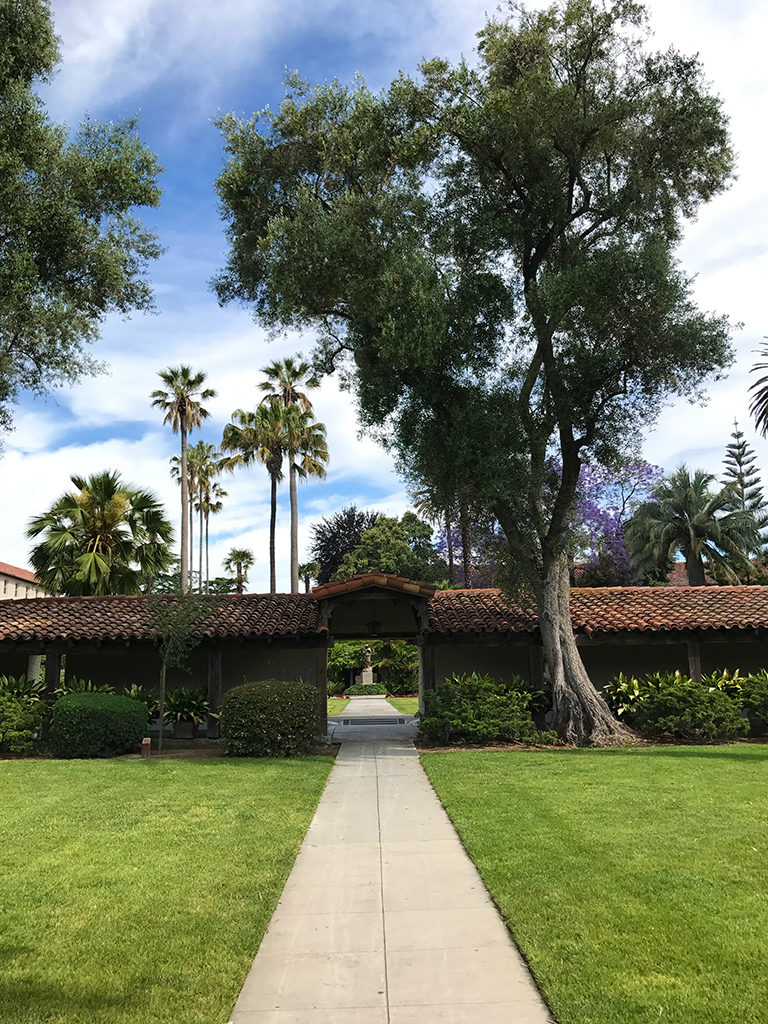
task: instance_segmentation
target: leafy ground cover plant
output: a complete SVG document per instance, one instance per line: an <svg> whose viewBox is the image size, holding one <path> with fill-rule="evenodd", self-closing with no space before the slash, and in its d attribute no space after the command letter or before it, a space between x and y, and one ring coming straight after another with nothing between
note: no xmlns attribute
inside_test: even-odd
<svg viewBox="0 0 768 1024"><path fill-rule="evenodd" d="M50 739L52 753L61 758L100 758L117 756L138 748L144 735L147 721L147 710L145 704L120 694L98 692L69 693L56 701L51 712Z"/></svg>
<svg viewBox="0 0 768 1024"><path fill-rule="evenodd" d="M183 722L192 723L196 727L206 718L210 711L210 703L206 695L202 690L192 687L179 687L167 692L165 702L165 718L178 723Z"/></svg>
<svg viewBox="0 0 768 1024"><path fill-rule="evenodd" d="M223 699L220 717L221 732L224 743L224 751L227 756L248 757L290 757L310 753L314 747L318 721L318 697L314 685L300 680L286 680L268 679L247 683L228 690Z"/></svg>
<svg viewBox="0 0 768 1024"><path fill-rule="evenodd" d="M40 726L43 704L39 701L31 702L22 698L0 693L0 753L21 754L29 753L34 748L34 733Z"/></svg>
<svg viewBox="0 0 768 1024"><path fill-rule="evenodd" d="M148 722L152 720L159 714L159 697L157 693L153 688L139 684L134 683L125 690L125 695L146 705Z"/></svg>
<svg viewBox="0 0 768 1024"><path fill-rule="evenodd" d="M17 698L31 703L41 701L45 686L43 681L30 679L24 674L17 677L5 675L0 676L0 695Z"/></svg>
<svg viewBox="0 0 768 1024"><path fill-rule="evenodd" d="M75 693L114 693L114 687L107 683L101 684L95 684L90 680L73 676L68 679L59 686L55 691L55 696L60 697Z"/></svg>
<svg viewBox="0 0 768 1024"><path fill-rule="evenodd" d="M473 673L469 675L454 675L447 679L434 690L425 692L425 712L420 722L420 733L423 739L433 743L447 743L460 741L472 743L487 743L496 741L532 743L552 741L550 735L540 733L532 719L530 710L531 694L486 676Z"/></svg>

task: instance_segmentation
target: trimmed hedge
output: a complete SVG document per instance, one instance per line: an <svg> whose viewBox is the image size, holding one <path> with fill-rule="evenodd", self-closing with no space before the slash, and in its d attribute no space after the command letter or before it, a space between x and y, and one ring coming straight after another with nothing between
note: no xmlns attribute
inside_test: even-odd
<svg viewBox="0 0 768 1024"><path fill-rule="evenodd" d="M691 680L683 680L673 685L665 686L648 693L633 712L630 722L645 735L654 738L700 742L713 742L735 739L748 731L748 723L742 715L739 704L725 693L718 690L711 690Z"/></svg>
<svg viewBox="0 0 768 1024"><path fill-rule="evenodd" d="M386 695L390 692L385 684L354 684L343 691L345 696L373 696Z"/></svg>
<svg viewBox="0 0 768 1024"><path fill-rule="evenodd" d="M481 744L498 741L532 744L553 742L554 734L539 732L531 716L530 707L532 695L517 687L500 682L490 677L473 673L469 675L455 675L446 680L434 690L425 692L425 712L420 721L419 731L422 737L433 743L448 743L458 741Z"/></svg>
<svg viewBox="0 0 768 1024"><path fill-rule="evenodd" d="M225 755L247 757L289 757L311 753L314 749L318 728L318 692L312 684L299 680L268 679L248 683L232 688L224 695L220 717L220 725Z"/></svg>
<svg viewBox="0 0 768 1024"><path fill-rule="evenodd" d="M757 736L768 736L768 673L765 669L741 680L741 696L743 709L749 720L751 734Z"/></svg>
<svg viewBox="0 0 768 1024"><path fill-rule="evenodd" d="M57 700L52 709L50 729L50 745L55 756L63 758L107 758L134 751L139 747L146 732L147 718L147 706L141 702L120 694L97 692L70 693Z"/></svg>

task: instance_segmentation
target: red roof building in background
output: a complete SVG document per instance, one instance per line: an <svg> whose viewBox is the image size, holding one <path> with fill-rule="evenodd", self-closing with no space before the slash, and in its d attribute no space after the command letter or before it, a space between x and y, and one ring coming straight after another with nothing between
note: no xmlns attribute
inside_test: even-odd
<svg viewBox="0 0 768 1024"><path fill-rule="evenodd" d="M7 599L17 599L41 597L46 596L44 589L35 575L31 571L2 562L0 562L0 600Z"/></svg>

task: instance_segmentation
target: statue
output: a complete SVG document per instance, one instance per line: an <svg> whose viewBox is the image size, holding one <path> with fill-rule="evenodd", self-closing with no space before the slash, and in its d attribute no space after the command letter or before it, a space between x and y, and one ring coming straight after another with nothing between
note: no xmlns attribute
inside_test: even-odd
<svg viewBox="0 0 768 1024"><path fill-rule="evenodd" d="M364 657L363 666L364 669L370 669L371 667L372 650L370 645L366 644L363 649L363 659Z"/></svg>

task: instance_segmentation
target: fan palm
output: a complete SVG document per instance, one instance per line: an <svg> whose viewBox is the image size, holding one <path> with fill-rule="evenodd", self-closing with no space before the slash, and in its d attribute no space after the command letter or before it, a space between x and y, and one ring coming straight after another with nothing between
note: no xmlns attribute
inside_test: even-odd
<svg viewBox="0 0 768 1024"><path fill-rule="evenodd" d="M220 470L218 455L218 451L214 445L201 440L189 448L188 456L190 480L194 482L194 499L191 503L199 517L198 570L199 590L202 594L204 589L203 576L203 556L206 528L205 510L206 506L206 495L210 496L210 491L215 477Z"/></svg>
<svg viewBox="0 0 768 1024"><path fill-rule="evenodd" d="M228 495L220 484L208 477L202 485L198 502L199 509L204 518L205 550L205 592L208 594L210 577L209 570L209 521L211 516L220 512L223 507L222 499ZM218 462L215 467L218 469Z"/></svg>
<svg viewBox="0 0 768 1024"><path fill-rule="evenodd" d="M295 405L305 412L312 408L312 404L306 393L300 389L314 390L320 384L313 374L310 364L302 360L298 361L290 357L282 361L277 360L262 369L267 379L258 386L266 394L262 402L268 402L273 398L278 400L283 407Z"/></svg>
<svg viewBox="0 0 768 1024"><path fill-rule="evenodd" d="M180 434L181 446L180 450L181 514L181 589L184 594L189 590L188 575L189 541L187 520L189 507L189 488L187 458L188 435L191 430L201 427L202 421L210 415L201 403L216 396L215 390L203 387L207 375L202 372L194 373L189 366L182 365L161 370L158 374L166 389L158 389L151 394L152 406L162 409L165 413L163 422L171 426L174 434Z"/></svg>
<svg viewBox="0 0 768 1024"><path fill-rule="evenodd" d="M225 571L236 573L237 594L243 594L243 583L247 581L247 571L254 563L254 557L252 552L248 549L238 549L232 548L228 554L224 564Z"/></svg>
<svg viewBox="0 0 768 1024"><path fill-rule="evenodd" d="M309 593L310 583L313 579L316 580L321 570L320 564L315 561L300 564L298 568L299 577L303 581L305 588L305 592Z"/></svg>
<svg viewBox="0 0 768 1024"><path fill-rule="evenodd" d="M298 513L297 480L312 477L321 479L326 476L325 466L329 457L327 445L325 425L313 420L311 411L302 411L298 405L292 405L285 408L283 417L285 450L288 457L289 471L291 523L290 538L291 593L299 593L298 546Z"/></svg>
<svg viewBox="0 0 768 1024"><path fill-rule="evenodd" d="M270 593L276 593L276 575L275 542L277 506L277 487L283 476L282 468L285 451L284 422L284 410L278 399L273 397L267 404L259 405L253 413L237 409L232 415L232 422L225 427L221 447L222 452L234 453L221 459L221 467L233 471L239 466L259 462L265 466L270 477L271 499L269 554L270 562Z"/></svg>
<svg viewBox="0 0 768 1024"><path fill-rule="evenodd" d="M53 594L78 595L135 594L156 575L166 570L174 558L169 547L174 531L155 495L124 482L116 471L105 471L86 478L78 476L70 477L75 489L60 496L48 511L31 521L27 533L29 537L43 537L31 552L30 560L46 591Z"/></svg>
<svg viewBox="0 0 768 1024"><path fill-rule="evenodd" d="M760 377L750 386L749 391L752 395L749 411L754 418L756 430L764 437L768 436L768 373ZM754 365L751 369L752 373L768 371L768 362L761 362ZM759 352L764 359L768 360L768 345L763 345Z"/></svg>
<svg viewBox="0 0 768 1024"><path fill-rule="evenodd" d="M681 466L654 490L654 499L639 506L626 528L626 538L630 552L642 567L656 565L680 552L685 560L689 586L705 585L705 569L710 569L718 578L730 583L739 583L739 574L751 574L749 551L754 548L756 531L754 519L742 510L734 508L732 484L713 492L714 475L698 470L692 476L685 465Z"/></svg>

